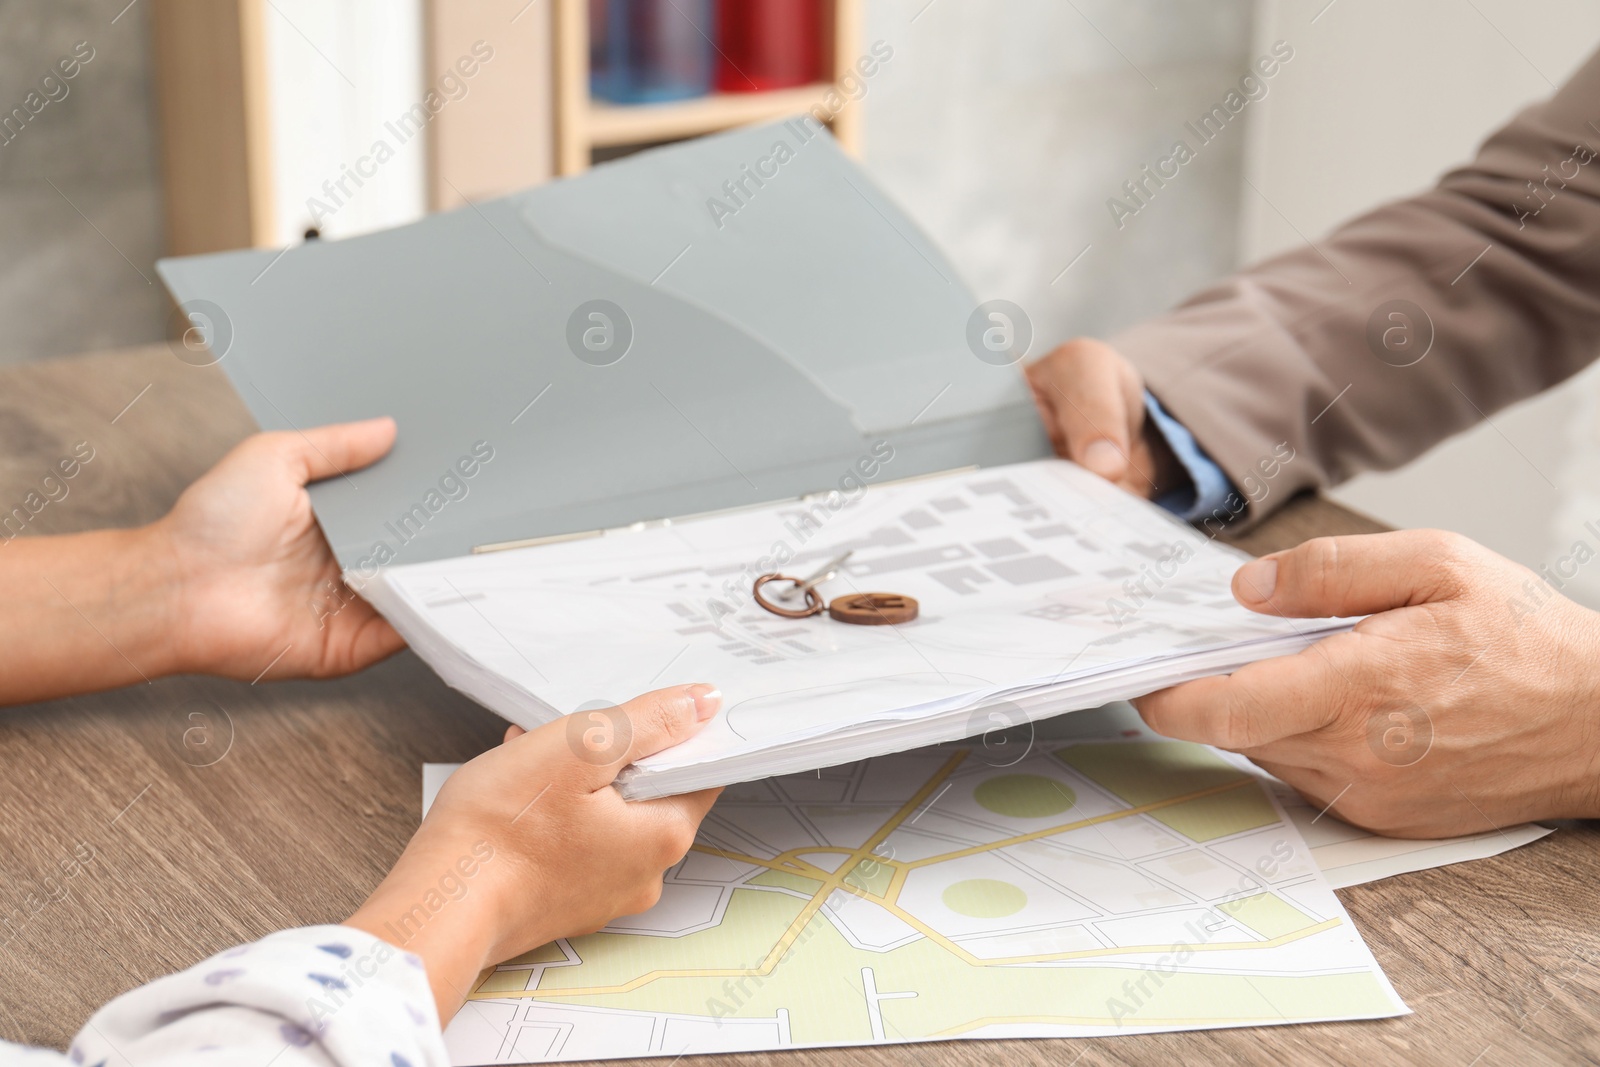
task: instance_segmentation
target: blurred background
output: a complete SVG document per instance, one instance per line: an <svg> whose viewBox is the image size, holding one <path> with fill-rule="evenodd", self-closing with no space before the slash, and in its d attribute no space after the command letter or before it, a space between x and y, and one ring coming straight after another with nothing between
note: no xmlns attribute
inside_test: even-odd
<svg viewBox="0 0 1600 1067"><path fill-rule="evenodd" d="M1034 319L1036 352L1078 334L1105 334L1165 308L1240 264L1320 235L1348 215L1427 186L1518 109L1550 93L1600 41L1600 6L1581 0L1206 0L315 0L0 0L0 363L158 341L167 333L169 305L151 266L162 255L345 237L549 180L646 146L826 105L835 134L944 248L980 297L1016 300ZM1338 499L1396 525L1451 527L1535 568L1564 553L1600 513L1600 376L1590 373L1443 446L1401 473L1365 476L1336 491ZM1280 42L1293 49L1266 89L1134 216L1117 220L1107 203ZM1574 597L1600 607L1600 576L1583 572Z"/></svg>

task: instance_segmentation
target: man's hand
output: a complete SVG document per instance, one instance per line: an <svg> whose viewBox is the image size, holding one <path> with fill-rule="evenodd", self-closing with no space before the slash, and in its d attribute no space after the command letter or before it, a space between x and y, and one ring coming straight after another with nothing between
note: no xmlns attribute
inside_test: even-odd
<svg viewBox="0 0 1600 1067"><path fill-rule="evenodd" d="M1531 572L1458 535L1436 531L1410 531L1354 537L1321 538L1247 564L1234 575L1234 596L1245 606L1262 613L1301 618L1371 614L1348 633L1329 637L1297 655L1260 661L1229 675L1186 683L1134 701L1147 724L1159 733L1240 752L1344 820L1393 837L1434 837L1476 833L1533 819L1600 816L1600 615L1576 605Z"/></svg>
<svg viewBox="0 0 1600 1067"><path fill-rule="evenodd" d="M720 789L634 802L624 801L612 783L622 767L692 737L718 711L722 698L714 686L701 684L660 690L603 711L578 712L529 732L510 726L504 744L477 757L452 775L391 873L348 924L413 951L424 959L442 1020L449 1021L482 969L559 938L593 932L618 916L645 911L659 900L664 872L682 860Z"/></svg>
<svg viewBox="0 0 1600 1067"><path fill-rule="evenodd" d="M1049 437L1058 455L1071 460L1136 495L1151 500L1182 484L1186 476L1160 433L1146 418L1143 381L1137 370L1113 348L1095 339L1081 338L1066 343L1024 369Z"/></svg>
<svg viewBox="0 0 1600 1067"><path fill-rule="evenodd" d="M270 666L269 677L327 677L356 671L399 650L404 642L391 626L347 587L312 510L306 483L349 473L371 464L388 452L397 436L393 419L383 418L292 432L261 433L244 440L184 492L170 513L152 527L157 543L170 547L178 595L174 634L169 635L180 669L253 680Z"/></svg>

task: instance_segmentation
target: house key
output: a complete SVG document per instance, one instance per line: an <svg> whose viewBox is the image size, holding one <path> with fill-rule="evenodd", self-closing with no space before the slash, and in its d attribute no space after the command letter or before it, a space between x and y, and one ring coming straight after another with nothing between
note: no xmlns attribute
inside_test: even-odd
<svg viewBox="0 0 1600 1067"><path fill-rule="evenodd" d="M771 572L756 579L752 592L756 603L769 612L787 618L805 618L820 614L825 610L836 621L856 625L891 625L909 622L917 618L919 607L916 599L899 594L882 592L861 592L844 595L825 605L822 596L815 589L815 583ZM762 593L763 587L772 582L790 582L795 589L803 590L805 603L804 608L787 608L768 600Z"/></svg>

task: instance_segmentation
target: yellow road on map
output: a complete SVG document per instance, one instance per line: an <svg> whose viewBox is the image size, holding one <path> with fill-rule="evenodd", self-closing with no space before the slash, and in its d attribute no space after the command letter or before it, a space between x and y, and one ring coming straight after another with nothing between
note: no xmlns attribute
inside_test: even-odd
<svg viewBox="0 0 1600 1067"><path fill-rule="evenodd" d="M571 955L543 950L484 973L470 999L523 1000L713 1019L767 1019L785 1011L793 1044L905 1039L958 1034L1001 1023L1166 1026L1273 1021L1326 1014L1329 1003L1347 1014L1379 1014L1392 1004L1370 971L1303 975L1207 973L1197 965L1211 953L1268 952L1339 927L1340 918L1317 919L1268 889L1237 894L1220 908L1232 921L1233 936L1071 947L1009 955L979 954L903 903L908 879L921 871L1144 815L1196 845L1279 822L1279 815L1256 781L1197 746L1164 741L1073 745L1054 752L1055 766L1078 773L1126 806L907 860L879 854L884 842L927 809L968 760L966 750L954 751L854 847L802 846L763 856L698 842L693 851L759 869L733 889L719 923L677 937L608 931L569 941ZM848 898L882 910L921 936L880 952L853 945L826 912ZM1028 818L1078 806L1064 780L1055 803L1019 792L1019 774L986 777L1001 809ZM1001 916L1018 906L996 891L1022 892L993 879L967 879L947 891L946 901L969 899ZM1140 963L1119 964L1118 958L1180 953L1187 968L1165 968L1154 979Z"/></svg>

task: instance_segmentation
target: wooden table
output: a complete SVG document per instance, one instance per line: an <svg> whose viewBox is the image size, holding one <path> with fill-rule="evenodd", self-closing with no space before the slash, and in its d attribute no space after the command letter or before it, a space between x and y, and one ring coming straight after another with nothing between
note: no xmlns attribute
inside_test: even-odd
<svg viewBox="0 0 1600 1067"><path fill-rule="evenodd" d="M62 1048L96 1006L134 986L281 927L343 920L379 880L419 821L421 763L464 760L499 740L501 722L447 687L408 652L354 677L332 682L240 683L189 677L0 712L0 920L32 894L49 901L0 950L0 1037ZM1250 1062L1517 1064L1599 1059L1600 831L1578 823L1504 856L1340 891L1341 898L1414 1015L1385 1021L1063 1041L964 1042L706 1058L721 1067L774 1063L802 1064ZM0 372L0 508L19 500L74 443L88 439L97 451L64 499L46 506L30 532L50 533L147 522L165 512L182 488L253 428L250 418L217 369L189 367L160 346L17 367ZM1243 540L1246 548L1266 552L1321 533L1370 532L1379 526L1325 501L1307 497ZM58 861L81 842L94 848L94 859L70 879L59 878Z"/></svg>

